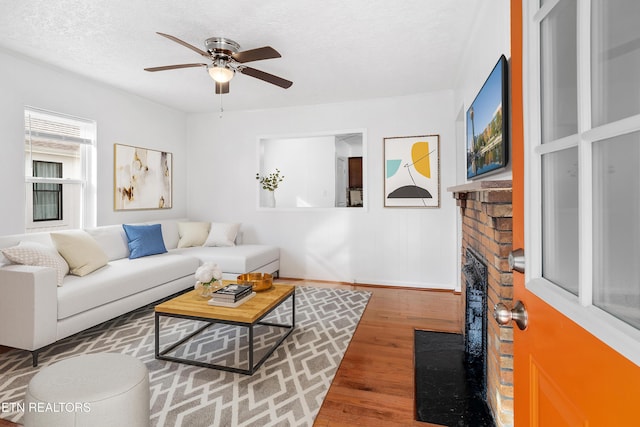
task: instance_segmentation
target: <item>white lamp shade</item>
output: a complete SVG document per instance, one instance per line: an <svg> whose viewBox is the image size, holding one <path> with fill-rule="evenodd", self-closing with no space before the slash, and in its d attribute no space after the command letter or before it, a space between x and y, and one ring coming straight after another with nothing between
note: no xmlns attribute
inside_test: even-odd
<svg viewBox="0 0 640 427"><path fill-rule="evenodd" d="M212 79L220 83L224 83L229 82L233 78L234 74L233 70L229 69L230 68L215 66L213 66L208 69L208 71Z"/></svg>

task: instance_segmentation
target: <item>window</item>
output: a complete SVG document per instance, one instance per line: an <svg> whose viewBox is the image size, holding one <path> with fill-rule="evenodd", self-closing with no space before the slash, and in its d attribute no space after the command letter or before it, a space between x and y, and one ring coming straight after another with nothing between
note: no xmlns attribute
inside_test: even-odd
<svg viewBox="0 0 640 427"><path fill-rule="evenodd" d="M26 193L25 222L27 231L43 231L47 230L80 228L96 225L95 164L95 148L96 124L92 121L28 107L25 110L25 171Z"/></svg>
<svg viewBox="0 0 640 427"><path fill-rule="evenodd" d="M277 203L271 199L275 192L263 190L261 186L256 186L258 193L258 207L263 208L277 204L277 208L296 209L358 207L362 208L366 206L366 131L359 129L323 133L259 137L258 142L258 171L260 176L267 176L278 169L285 178L278 188L275 195ZM359 158L360 167L354 167L350 159Z"/></svg>
<svg viewBox="0 0 640 427"><path fill-rule="evenodd" d="M640 11L640 3L635 0L606 1L548 0L538 5L534 2L524 2L528 55L525 82L528 86L525 121L527 127L526 172L531 183L527 200L528 241L528 289L606 343L636 363L640 363L640 255L640 173L637 166L640 156L640 27L636 24Z"/></svg>
<svg viewBox="0 0 640 427"><path fill-rule="evenodd" d="M62 184L44 183L33 183L33 222L42 221L63 220L62 205ZM58 162L49 162L33 160L33 176L45 178L63 178L62 170L63 164Z"/></svg>

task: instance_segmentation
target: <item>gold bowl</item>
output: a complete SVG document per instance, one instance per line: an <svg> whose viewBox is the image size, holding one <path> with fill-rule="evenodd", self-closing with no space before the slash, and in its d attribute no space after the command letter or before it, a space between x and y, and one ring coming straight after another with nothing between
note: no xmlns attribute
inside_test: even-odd
<svg viewBox="0 0 640 427"><path fill-rule="evenodd" d="M258 292L267 290L271 288L273 284L273 275L266 273L248 273L237 276L237 283L244 285L251 285L253 291Z"/></svg>

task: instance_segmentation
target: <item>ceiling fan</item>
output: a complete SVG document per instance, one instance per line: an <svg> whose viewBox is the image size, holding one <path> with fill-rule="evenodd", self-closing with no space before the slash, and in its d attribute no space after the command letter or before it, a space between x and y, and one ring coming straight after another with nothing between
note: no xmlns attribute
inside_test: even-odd
<svg viewBox="0 0 640 427"><path fill-rule="evenodd" d="M229 92L229 82L237 72L256 78L286 89L291 86L293 82L251 67L243 65L248 62L282 57L277 51L269 46L244 51L240 51L240 44L230 39L219 37L212 37L205 40L206 51L200 49L173 36L158 32L158 34L184 46L192 50L211 61L211 64L199 63L182 64L145 68L145 71L152 72L195 67L206 67L211 78L215 81L217 94L224 94Z"/></svg>

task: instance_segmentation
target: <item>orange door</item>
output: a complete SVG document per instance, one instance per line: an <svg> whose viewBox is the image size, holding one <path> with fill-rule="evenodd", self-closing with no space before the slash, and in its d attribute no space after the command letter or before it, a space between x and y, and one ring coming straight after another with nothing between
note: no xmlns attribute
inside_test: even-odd
<svg viewBox="0 0 640 427"><path fill-rule="evenodd" d="M515 426L640 426L638 407L640 392L640 368L543 301L526 288L525 274L514 272L514 301L522 300L528 313L528 328L520 331L514 324L514 398ZM523 51L522 0L511 0L511 24L512 128L513 206L514 248L524 248L525 222L525 162L523 108Z"/></svg>

